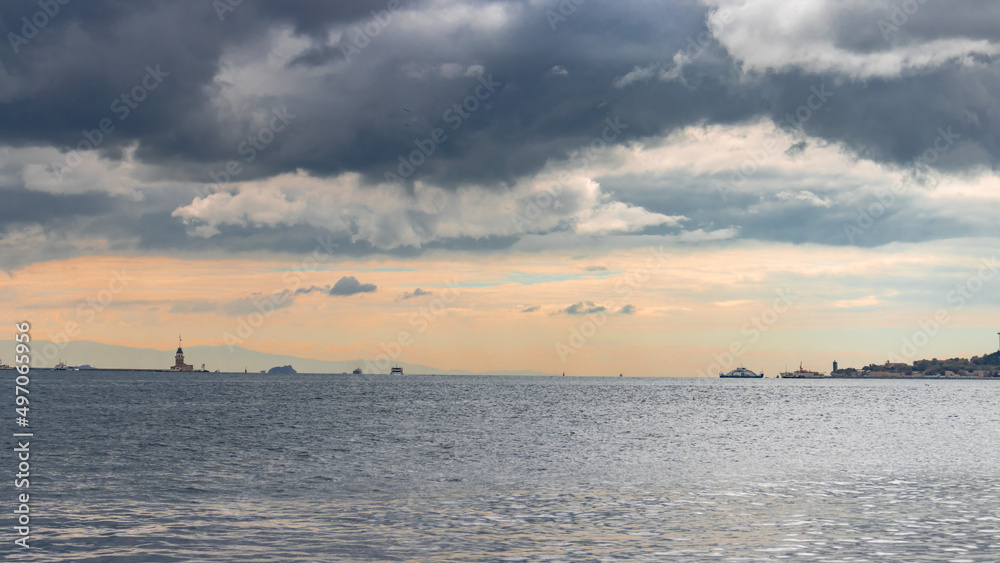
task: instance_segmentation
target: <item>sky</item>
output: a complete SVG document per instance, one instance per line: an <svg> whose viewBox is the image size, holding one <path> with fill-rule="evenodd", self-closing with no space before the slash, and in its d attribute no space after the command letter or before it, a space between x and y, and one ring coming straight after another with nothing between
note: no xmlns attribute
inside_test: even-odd
<svg viewBox="0 0 1000 563"><path fill-rule="evenodd" d="M800 364L816 370L936 357L967 357L996 351L1000 297L997 214L1000 209L1000 5L992 1L890 0L550 0L204 1L43 0L5 5L0 20L0 271L0 304L12 339L14 322L29 321L35 338L170 349L181 333L187 345L228 345L317 359L415 363L469 371L526 370L593 376L714 376L740 364L769 375ZM33 359L51 366L57 353Z"/></svg>

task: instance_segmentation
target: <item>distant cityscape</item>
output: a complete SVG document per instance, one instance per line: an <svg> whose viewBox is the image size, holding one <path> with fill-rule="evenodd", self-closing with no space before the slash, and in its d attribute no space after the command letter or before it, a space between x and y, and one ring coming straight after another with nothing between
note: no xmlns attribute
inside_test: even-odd
<svg viewBox="0 0 1000 563"><path fill-rule="evenodd" d="M970 359L962 358L953 358L941 360L936 358L913 361L913 364L887 362L883 364L871 364L861 369L849 368L838 369L835 361L830 377L841 378L914 378L937 379L975 379L1000 378L1000 351L981 356L975 356Z"/></svg>
<svg viewBox="0 0 1000 563"><path fill-rule="evenodd" d="M805 369L801 363L797 370L780 372L775 378L788 379L995 379L1000 380L1000 350L991 353L970 358L928 359L916 360L911 364L887 361L882 364L871 363L861 368L849 367L840 367L837 361L833 361L830 372L826 373ZM61 360L50 369L75 371L88 370L186 372L208 372L203 363L200 370L185 362L185 355L178 337L178 346L174 355L174 364L161 368L104 368L87 364L68 365ZM767 377L741 366L726 374L720 373L720 377L751 378ZM259 373L282 375L298 373L291 364L283 364L266 370L260 369ZM376 371L363 371L359 366L352 371L320 371L315 373L370 375ZM402 375L404 370L397 365L389 373ZM13 370L11 366L0 362L0 370ZM535 371L535 375L554 375ZM34 369L47 369L42 366Z"/></svg>
<svg viewBox="0 0 1000 563"><path fill-rule="evenodd" d="M913 364L897 363L887 361L883 364L870 364L860 369L851 367L840 368L837 361L833 361L831 373L827 374L805 369L800 365L799 370L782 372L776 377L784 379L847 379L860 378L885 379L1000 379L1000 351L982 356L975 356L970 359L964 358L953 358L942 360L936 358L914 361ZM738 368L727 374L720 374L721 377L762 377L748 370L744 368Z"/></svg>

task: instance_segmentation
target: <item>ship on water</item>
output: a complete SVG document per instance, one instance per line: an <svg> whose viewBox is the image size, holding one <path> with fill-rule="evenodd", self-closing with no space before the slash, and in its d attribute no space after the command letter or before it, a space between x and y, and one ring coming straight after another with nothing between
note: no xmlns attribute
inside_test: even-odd
<svg viewBox="0 0 1000 563"><path fill-rule="evenodd" d="M363 371L360 367L353 369L353 375L363 375Z"/></svg>
<svg viewBox="0 0 1000 563"><path fill-rule="evenodd" d="M816 371L805 370L802 366L801 361L799 369L793 372L783 372L778 376L781 378L805 379L822 378L826 376Z"/></svg>
<svg viewBox="0 0 1000 563"><path fill-rule="evenodd" d="M390 375L403 375L404 373L402 367L397 366L391 368Z"/></svg>
<svg viewBox="0 0 1000 563"><path fill-rule="evenodd" d="M744 367L741 366L724 374L720 372L719 377L722 378L763 378L763 373L758 374Z"/></svg>
<svg viewBox="0 0 1000 563"><path fill-rule="evenodd" d="M0 370L12 370L15 369L11 366L0 362Z"/></svg>

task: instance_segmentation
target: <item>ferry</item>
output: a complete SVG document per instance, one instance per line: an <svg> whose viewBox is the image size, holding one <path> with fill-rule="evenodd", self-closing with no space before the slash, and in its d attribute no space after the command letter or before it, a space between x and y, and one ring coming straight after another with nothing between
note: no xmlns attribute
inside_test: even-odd
<svg viewBox="0 0 1000 563"><path fill-rule="evenodd" d="M724 374L720 372L719 377L722 378L763 378L763 373L759 374L754 373L753 371L741 366L729 372Z"/></svg>
<svg viewBox="0 0 1000 563"><path fill-rule="evenodd" d="M800 362L800 368L793 372L783 372L778 376L781 378L806 378L810 379L815 378L822 378L826 376L816 371L805 370Z"/></svg>
<svg viewBox="0 0 1000 563"><path fill-rule="evenodd" d="M68 366L65 362L61 361L55 365L52 369L57 370L63 370L78 371L78 368L70 366Z"/></svg>
<svg viewBox="0 0 1000 563"><path fill-rule="evenodd" d="M397 366L398 367L392 367L390 373L390 375L404 375L403 370L402 368Z"/></svg>

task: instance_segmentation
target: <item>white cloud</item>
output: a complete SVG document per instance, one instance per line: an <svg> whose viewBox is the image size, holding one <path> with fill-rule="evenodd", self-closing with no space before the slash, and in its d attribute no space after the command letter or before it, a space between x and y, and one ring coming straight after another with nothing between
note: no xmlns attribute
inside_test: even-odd
<svg viewBox="0 0 1000 563"><path fill-rule="evenodd" d="M516 194L527 196L531 188L527 185L518 186L515 196L476 187L448 190L418 182L411 193L402 187L388 184L366 185L357 174L347 174L331 179L318 178L299 173L283 175L266 180L246 183L235 193L218 193L196 199L190 204L175 210L174 215L185 220L195 235L213 236L221 225L283 225L307 224L350 235L355 240L368 242L377 248L390 249L405 246L419 247L435 240L466 236L473 237L504 236L516 231L512 219L518 211ZM547 217L538 226L549 228L559 222Z"/></svg>
<svg viewBox="0 0 1000 563"><path fill-rule="evenodd" d="M731 205L725 197L754 195L745 209L746 216L774 212L775 207L805 205L840 211L869 205L876 196L898 185L906 185L905 205L938 216L956 204L941 201L963 201L961 222L990 222L996 213L996 176L985 170L979 179L945 177L941 183L918 188L910 185L906 170L857 158L842 147L776 128L768 119L741 124L687 127L663 138L606 149L590 156L583 166L580 159L550 162L538 174L518 180L505 191L474 185L449 190L419 181L409 190L390 184L371 185L354 173L321 179L302 172L242 183L236 191L199 198L173 212L187 223L192 236L215 237L223 225L310 225L343 234L385 250L464 237L481 238L497 236L544 237L547 244L559 244L559 236L632 236L651 226L664 225L679 229L665 238L681 244L735 239L742 233L738 224L693 224L680 213L670 213L661 208L655 211L609 197L595 179L614 185L633 177L656 179L633 184L632 194L702 185L720 206ZM805 141L805 148L791 156L786 149ZM722 181L732 186L732 192L720 193L717 186ZM973 202L968 194L979 194L984 201Z"/></svg>
<svg viewBox="0 0 1000 563"><path fill-rule="evenodd" d="M5 162L0 172L0 176L9 176L19 173L26 189L57 194L79 194L89 192L102 192L138 201L144 198L139 188L144 182L139 177L152 168L135 162L133 158L135 145L126 150L124 160L114 161L100 158L96 150L62 152L52 148L5 149Z"/></svg>
<svg viewBox="0 0 1000 563"><path fill-rule="evenodd" d="M667 216L662 214L650 212L643 208L629 205L616 201L612 201L584 211L579 214L575 232L582 234L596 234L636 232L650 226L662 225L677 226L687 218L680 216Z"/></svg>
<svg viewBox="0 0 1000 563"><path fill-rule="evenodd" d="M635 82L647 80L653 77L659 67L659 63L654 63L645 67L636 66L629 72L623 76L616 79L613 84L615 88L621 89Z"/></svg>
<svg viewBox="0 0 1000 563"><path fill-rule="evenodd" d="M406 246L420 247L433 241L464 237L482 238L564 230L585 234L630 233L655 225L679 225L684 218L650 212L642 208L609 199L583 170L566 174L562 168L555 166L534 177L524 179L504 193L474 185L451 191L417 181L412 191L391 184L367 185L357 174L346 174L332 179L316 178L303 173L288 174L265 180L245 183L235 192L222 192L194 199L191 203L174 211L173 215L185 220L193 236L210 237L216 235L222 225L259 225L266 226L307 224L350 235L355 241L365 241L380 249L391 249Z"/></svg>
<svg viewBox="0 0 1000 563"><path fill-rule="evenodd" d="M798 191L783 191L776 194L776 197L780 200L788 201L789 200L802 201L814 206L828 208L833 204L829 198L822 198L807 190L800 190Z"/></svg>
<svg viewBox="0 0 1000 563"><path fill-rule="evenodd" d="M272 226L280 224L292 224L300 222L297 218L305 211L306 201L289 201L281 191L269 189L261 185L252 185L242 189L236 193L222 192L211 194L203 198L197 198L188 206L175 211L173 215L186 219L212 217L212 226L220 224L233 224L246 225L250 223ZM202 228L195 233L199 236L211 236L218 231L211 228Z"/></svg>
<svg viewBox="0 0 1000 563"><path fill-rule="evenodd" d="M992 56L1000 53L1000 47L988 41L962 38L935 39L923 42L896 42L888 38L884 49L875 49L862 52L845 48L838 39L838 32L845 26L864 22L877 32L880 20L887 22L891 3L883 0L877 2L853 0L702 0L706 4L715 8L709 18L709 26L716 39L749 71L788 70L799 69L813 73L837 73L853 79L892 78L909 72L936 68L950 62L971 63L971 57L978 55Z"/></svg>

